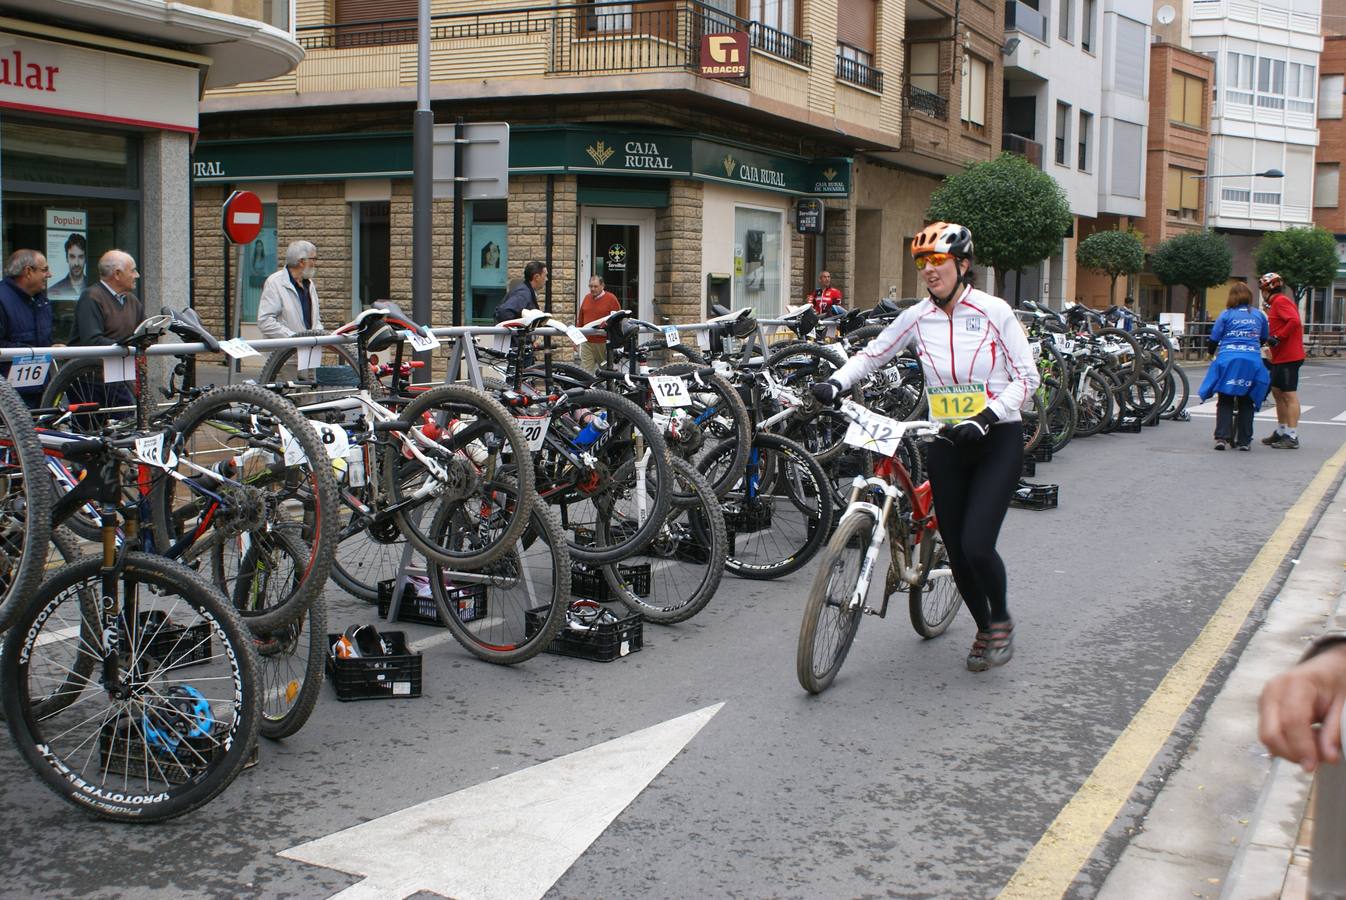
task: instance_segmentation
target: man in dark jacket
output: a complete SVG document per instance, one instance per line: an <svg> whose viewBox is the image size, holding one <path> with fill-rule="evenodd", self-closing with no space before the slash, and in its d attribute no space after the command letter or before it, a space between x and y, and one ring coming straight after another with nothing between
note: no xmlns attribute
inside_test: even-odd
<svg viewBox="0 0 1346 900"><path fill-rule="evenodd" d="M515 287L497 307L494 314L494 321L498 323L517 318L525 309L538 309L538 292L544 288L548 278L548 271L545 264L533 259L525 265L523 272L523 281Z"/></svg>
<svg viewBox="0 0 1346 900"><path fill-rule="evenodd" d="M75 329L71 345L111 345L129 336L145 317L143 302L132 292L140 276L134 258L121 250L111 250L101 256L98 265L100 281L86 288L77 301Z"/></svg>
<svg viewBox="0 0 1346 900"><path fill-rule="evenodd" d="M42 347L51 345L53 316L46 292L50 271L46 258L38 250L18 249L10 256L5 268L5 276L0 283L0 347ZM31 407L37 406L51 369L49 361L45 370L40 371L41 381L31 377L23 386L16 386L21 398ZM11 364L0 365L0 377L9 378ZM40 370L30 369L35 374Z"/></svg>

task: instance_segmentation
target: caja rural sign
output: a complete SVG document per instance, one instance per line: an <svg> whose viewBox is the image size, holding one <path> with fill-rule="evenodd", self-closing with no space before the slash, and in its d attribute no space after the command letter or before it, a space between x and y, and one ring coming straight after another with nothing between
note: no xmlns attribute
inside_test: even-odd
<svg viewBox="0 0 1346 900"><path fill-rule="evenodd" d="M733 32L724 34L703 35L701 39L699 75L709 78L747 78L750 55L750 41L748 32Z"/></svg>

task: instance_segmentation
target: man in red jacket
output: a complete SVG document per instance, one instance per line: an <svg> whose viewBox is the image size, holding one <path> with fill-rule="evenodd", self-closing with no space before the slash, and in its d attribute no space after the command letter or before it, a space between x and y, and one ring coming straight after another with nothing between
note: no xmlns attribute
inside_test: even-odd
<svg viewBox="0 0 1346 900"><path fill-rule="evenodd" d="M833 305L840 305L843 301L843 296L840 290L832 286L832 277L830 272L824 271L819 275L820 287L809 294L807 299L813 306L816 313L820 316L824 317L831 316Z"/></svg>
<svg viewBox="0 0 1346 900"><path fill-rule="evenodd" d="M604 279L595 274L589 280L589 293L582 298L577 317L577 324L582 327L621 308L620 300L611 292L606 290ZM578 348L576 362L591 373L606 362L606 337L601 335L587 337L587 342Z"/></svg>
<svg viewBox="0 0 1346 900"><path fill-rule="evenodd" d="M1278 424L1276 431L1261 442L1277 449L1299 449L1297 430L1300 413L1300 405L1297 396L1299 370L1305 357L1303 346L1303 328L1296 301L1286 291L1282 277L1273 271L1262 275L1259 283L1269 324L1271 352L1271 392L1275 401Z"/></svg>

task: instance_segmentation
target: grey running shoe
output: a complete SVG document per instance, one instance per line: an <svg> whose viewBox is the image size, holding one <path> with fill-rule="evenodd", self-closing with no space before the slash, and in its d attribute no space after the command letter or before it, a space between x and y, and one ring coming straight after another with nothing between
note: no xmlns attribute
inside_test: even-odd
<svg viewBox="0 0 1346 900"><path fill-rule="evenodd" d="M1225 451L1228 447L1228 442L1222 439L1217 439L1214 445L1214 449L1218 451Z"/></svg>
<svg viewBox="0 0 1346 900"><path fill-rule="evenodd" d="M1270 435L1261 439L1261 443L1268 446L1272 445L1282 436L1281 432L1277 431Z"/></svg>
<svg viewBox="0 0 1346 900"><path fill-rule="evenodd" d="M1009 662L1013 655L1013 632L1014 626L1012 622L992 623L988 636L988 644L985 657L987 664L991 667L1001 666Z"/></svg>
<svg viewBox="0 0 1346 900"><path fill-rule="evenodd" d="M1249 452L1251 451L1251 446L1248 444L1241 444L1237 445L1236 449L1240 451Z"/></svg>
<svg viewBox="0 0 1346 900"><path fill-rule="evenodd" d="M1270 446L1276 449L1300 449L1298 438L1287 435L1282 435L1274 442Z"/></svg>
<svg viewBox="0 0 1346 900"><path fill-rule="evenodd" d="M989 641L989 633L978 630L971 650L966 658L966 666L969 671L976 672L985 671L991 667L986 657L986 653Z"/></svg>

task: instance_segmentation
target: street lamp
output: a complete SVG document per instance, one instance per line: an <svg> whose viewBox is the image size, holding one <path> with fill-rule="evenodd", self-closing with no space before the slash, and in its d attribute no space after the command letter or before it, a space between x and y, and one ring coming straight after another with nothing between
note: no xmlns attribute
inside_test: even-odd
<svg viewBox="0 0 1346 900"><path fill-rule="evenodd" d="M1271 168L1265 171L1256 173L1240 173L1193 175L1187 175L1187 177L1196 180L1205 180L1236 177L1240 178L1261 177L1279 179L1284 177L1284 171L1275 168ZM1205 231L1211 231L1211 192L1208 186L1207 191L1206 206Z"/></svg>

